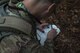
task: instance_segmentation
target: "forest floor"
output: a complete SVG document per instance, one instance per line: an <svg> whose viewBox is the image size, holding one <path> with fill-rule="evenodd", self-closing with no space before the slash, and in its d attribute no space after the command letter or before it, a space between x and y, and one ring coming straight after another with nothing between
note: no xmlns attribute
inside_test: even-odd
<svg viewBox="0 0 80 53"><path fill-rule="evenodd" d="M53 20L55 24L59 26L61 30L61 32L56 38L54 41L54 47L55 53L80 53L80 5L79 7L80 3L80 0L64 0L64 2L57 8L56 13L56 19L53 15L54 19Z"/></svg>

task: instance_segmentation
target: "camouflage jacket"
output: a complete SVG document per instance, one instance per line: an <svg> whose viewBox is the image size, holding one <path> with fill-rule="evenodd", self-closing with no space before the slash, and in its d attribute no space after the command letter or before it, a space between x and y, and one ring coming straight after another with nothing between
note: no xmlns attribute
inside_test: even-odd
<svg viewBox="0 0 80 53"><path fill-rule="evenodd" d="M35 34L37 33L35 31L34 33L36 25L35 23L35 20L34 20L32 15L31 15L26 12L26 13L23 11L18 10L14 9L8 7L8 4L4 4L0 6L0 18L6 16L12 16L19 17L19 18L24 20L28 22L32 27L32 31L33 29L34 31L31 32ZM2 33L2 32L1 31L1 33Z"/></svg>
<svg viewBox="0 0 80 53"><path fill-rule="evenodd" d="M43 47L41 46L40 45L34 36L36 36L36 32L35 27L36 27L35 20L34 20L30 17L34 17L31 15L26 14L22 11L16 10L8 7L8 4L4 4L0 6L0 18L6 16L12 16L10 15L14 16L19 17L22 19L27 20L25 21L32 20L28 22L32 25L32 30L30 35L26 35L21 33L22 34L16 34L18 33L4 31L0 31L0 53L53 53L53 47L48 44L47 44L44 46Z"/></svg>

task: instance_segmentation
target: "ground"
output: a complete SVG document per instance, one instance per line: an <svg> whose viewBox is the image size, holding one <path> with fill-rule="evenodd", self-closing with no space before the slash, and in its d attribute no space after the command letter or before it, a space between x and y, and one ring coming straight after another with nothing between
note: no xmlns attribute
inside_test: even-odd
<svg viewBox="0 0 80 53"><path fill-rule="evenodd" d="M58 6L56 12L54 13L56 14L51 16L54 18L50 18L52 22L53 22L58 26L60 27L61 31L61 33L57 36L53 42L54 42L54 49L55 53L80 53L80 5L79 7L80 3L80 0L63 0L63 2Z"/></svg>

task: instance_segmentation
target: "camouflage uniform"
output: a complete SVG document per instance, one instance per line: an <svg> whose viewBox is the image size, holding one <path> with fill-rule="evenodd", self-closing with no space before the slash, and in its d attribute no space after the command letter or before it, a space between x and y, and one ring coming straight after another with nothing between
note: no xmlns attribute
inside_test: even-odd
<svg viewBox="0 0 80 53"><path fill-rule="evenodd" d="M42 47L39 45L38 41L35 39L31 37L29 35L26 35L21 33L21 34L18 34L13 32L5 32L6 31L2 32L2 31L0 31L0 35L2 38L0 39L0 53L45 53L46 52L46 53L53 53L52 47L50 46L51 48L49 48L49 45L46 44L45 46ZM17 13L15 9L8 9L8 7L7 4L4 4L4 5L0 6L0 10L2 10L0 11L0 15L2 17L2 16L13 15L13 16L24 17L25 14L24 13L21 14L21 13L20 14L22 15L23 14L23 16L20 16L17 11ZM36 36L33 31L31 35L33 35L34 34ZM26 18L29 18L29 17L26 17ZM27 16L29 16L28 14ZM33 23L34 25L35 23ZM11 11L10 10L11 10ZM15 12L16 12L16 13ZM35 29L34 29L35 30ZM3 36L3 37L2 36ZM51 51L52 50L52 51Z"/></svg>

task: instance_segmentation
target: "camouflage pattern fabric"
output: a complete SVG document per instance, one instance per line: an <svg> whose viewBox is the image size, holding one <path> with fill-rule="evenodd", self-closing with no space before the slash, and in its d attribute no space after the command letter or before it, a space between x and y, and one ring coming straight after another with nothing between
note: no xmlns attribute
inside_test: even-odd
<svg viewBox="0 0 80 53"><path fill-rule="evenodd" d="M20 51L20 50L22 50L22 48L24 48L25 47L27 53L30 53L30 51L27 51L27 49L31 50L29 49L30 47L28 48L28 46L26 45L27 43L29 44L28 42L31 42L31 39L24 35L24 36L23 35L14 35L14 34L12 34L6 37L5 37L1 40L1 42L0 42L0 53L19 53L19 51L22 53L22 51ZM27 47L27 48L26 48Z"/></svg>
<svg viewBox="0 0 80 53"><path fill-rule="evenodd" d="M0 45L0 53L19 53L20 48L19 50L20 47L17 45L17 42L21 40L19 36L12 35L8 37L5 37L5 38L1 40Z"/></svg>
<svg viewBox="0 0 80 53"><path fill-rule="evenodd" d="M12 34L10 35L5 37L1 40L0 45L0 53L53 53L53 50L51 51L52 48L50 46L50 49L48 45L46 45L43 47L39 45L38 41L34 40L32 40L28 37L27 36L22 34L23 35L18 34L14 35L16 34Z"/></svg>
<svg viewBox="0 0 80 53"><path fill-rule="evenodd" d="M0 39L0 53L55 53L53 52L53 46L50 43L46 43L45 46L42 47L38 42L37 40L33 39L30 38L30 37L28 37L29 35L24 35L24 34L15 34L15 33L10 33L10 32L0 32L0 36L8 35L6 37L3 37L2 39ZM0 16L5 16L4 12L5 14L4 7L6 5L2 6L3 7L2 10L0 10L1 13L0 13ZM17 16L17 14L15 15L15 14L13 14L12 12L9 11L7 11L7 8L6 11L8 12L8 15L13 15L13 16ZM1 7L0 8L1 9ZM3 12L3 13L2 12ZM7 14L6 14L7 15Z"/></svg>

